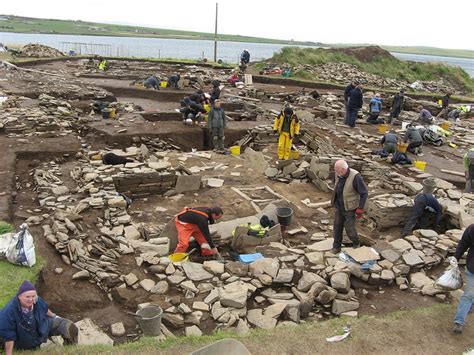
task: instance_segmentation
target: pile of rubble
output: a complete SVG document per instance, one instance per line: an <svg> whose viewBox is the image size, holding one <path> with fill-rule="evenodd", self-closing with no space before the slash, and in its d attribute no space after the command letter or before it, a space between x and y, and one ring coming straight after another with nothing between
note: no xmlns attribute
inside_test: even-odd
<svg viewBox="0 0 474 355"><path fill-rule="evenodd" d="M21 48L20 53L21 56L30 57L60 57L64 56L64 53L54 48L48 46L35 43L31 43L26 45Z"/></svg>

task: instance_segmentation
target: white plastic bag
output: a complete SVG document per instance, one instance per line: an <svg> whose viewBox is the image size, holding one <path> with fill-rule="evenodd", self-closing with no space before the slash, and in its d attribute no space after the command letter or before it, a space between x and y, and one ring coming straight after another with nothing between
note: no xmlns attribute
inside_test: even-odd
<svg viewBox="0 0 474 355"><path fill-rule="evenodd" d="M33 241L33 238L29 232L27 224L23 223L20 227L20 232L16 233L12 238L8 247L6 254L7 260L12 263L17 265L26 266L32 267L36 262L35 249Z"/></svg>
<svg viewBox="0 0 474 355"><path fill-rule="evenodd" d="M449 258L450 266L436 281L436 285L445 288L455 290L461 288L463 283L462 280L461 273L459 269L458 264L455 258Z"/></svg>
<svg viewBox="0 0 474 355"><path fill-rule="evenodd" d="M0 235L0 260L5 259L6 259L6 255L11 241L14 235L14 233L8 233Z"/></svg>

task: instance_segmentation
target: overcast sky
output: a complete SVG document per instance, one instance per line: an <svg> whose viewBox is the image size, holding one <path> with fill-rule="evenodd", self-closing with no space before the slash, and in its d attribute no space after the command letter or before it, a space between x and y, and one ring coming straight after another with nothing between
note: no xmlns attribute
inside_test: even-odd
<svg viewBox="0 0 474 355"><path fill-rule="evenodd" d="M390 45L427 46L447 48L474 49L474 26L469 19L474 12L474 0L400 0L396 1L372 0L299 0L285 1L253 0L219 0L219 22L218 29L221 33L285 39L304 40L327 43L365 43ZM89 0L0 0L0 14L10 14L22 16L140 25L153 27L208 32L214 32L215 0L133 0L95 1ZM464 13L468 16L463 20Z"/></svg>

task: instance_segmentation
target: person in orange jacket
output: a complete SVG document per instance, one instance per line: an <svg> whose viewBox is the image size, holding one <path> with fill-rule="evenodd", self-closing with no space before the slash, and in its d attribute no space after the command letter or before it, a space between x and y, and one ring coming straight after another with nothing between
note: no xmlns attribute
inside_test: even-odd
<svg viewBox="0 0 474 355"><path fill-rule="evenodd" d="M188 250L191 236L199 244L202 256L210 256L218 254L217 248L214 243L210 234L209 228L209 224L214 224L216 220L220 219L223 215L223 211L221 207L215 206L213 207L201 207L189 208L185 207L176 217L175 222L178 233L178 243L174 253L184 253Z"/></svg>
<svg viewBox="0 0 474 355"><path fill-rule="evenodd" d="M278 142L278 159L283 160L288 160L290 156L290 153L293 139L295 135L299 135L300 127L299 119L298 118L291 107L287 106L280 113L277 117L274 123L274 132L280 134Z"/></svg>

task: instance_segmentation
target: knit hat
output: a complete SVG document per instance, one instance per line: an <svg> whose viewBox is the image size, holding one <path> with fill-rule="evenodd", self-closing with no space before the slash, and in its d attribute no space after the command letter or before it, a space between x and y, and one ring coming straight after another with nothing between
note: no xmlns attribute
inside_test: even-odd
<svg viewBox="0 0 474 355"><path fill-rule="evenodd" d="M423 184L424 186L430 188L434 188L432 189L436 188L436 181L432 178L427 178L423 180Z"/></svg>
<svg viewBox="0 0 474 355"><path fill-rule="evenodd" d="M25 280L20 286L17 295L20 295L25 292L32 291L36 291L36 289L33 284L32 284L27 280Z"/></svg>

